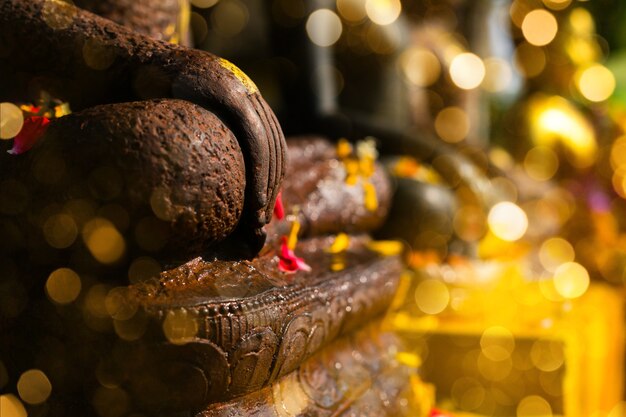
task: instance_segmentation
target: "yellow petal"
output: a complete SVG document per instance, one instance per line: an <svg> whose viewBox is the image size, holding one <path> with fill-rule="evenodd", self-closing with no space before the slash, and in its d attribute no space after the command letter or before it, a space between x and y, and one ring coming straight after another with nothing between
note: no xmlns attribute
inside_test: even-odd
<svg viewBox="0 0 626 417"><path fill-rule="evenodd" d="M69 105L69 103L62 103L62 104L55 106L54 109L55 117L57 118L70 114L71 112Z"/></svg>
<svg viewBox="0 0 626 417"><path fill-rule="evenodd" d="M300 224L298 220L294 220L291 225L291 229L289 235L287 244L289 249L294 250L296 246L298 239L298 235L300 228Z"/></svg>
<svg viewBox="0 0 626 417"><path fill-rule="evenodd" d="M343 233L338 234L330 247L326 249L326 252L336 254L345 251L348 247L350 242L349 235Z"/></svg>
<svg viewBox="0 0 626 417"><path fill-rule="evenodd" d="M409 352L398 352L396 355L396 360L401 363L409 367L417 369L421 366L422 360L417 354Z"/></svg>
<svg viewBox="0 0 626 417"><path fill-rule="evenodd" d="M352 154L352 146L345 138L341 138L338 142L336 146L336 150L338 158L342 159L346 158Z"/></svg>
<svg viewBox="0 0 626 417"><path fill-rule="evenodd" d="M375 170L375 160L369 157L365 157L359 160L359 170L361 175L367 178L371 177L373 174Z"/></svg>
<svg viewBox="0 0 626 417"><path fill-rule="evenodd" d="M331 271L337 272L341 271L345 269L345 263L342 261L336 261L338 262L333 262L330 267Z"/></svg>
<svg viewBox="0 0 626 417"><path fill-rule="evenodd" d="M348 175L355 175L359 173L359 161L353 158L349 158L345 160L344 161L344 167Z"/></svg>
<svg viewBox="0 0 626 417"><path fill-rule="evenodd" d="M400 177L407 178L414 176L420 169L420 164L414 159L410 157L402 157L394 164L393 169L394 174Z"/></svg>
<svg viewBox="0 0 626 417"><path fill-rule="evenodd" d="M369 182L365 182L363 185L365 196L365 206L367 210L372 211L376 211L378 208L378 201L375 188L373 184Z"/></svg>
<svg viewBox="0 0 626 417"><path fill-rule="evenodd" d="M402 253L403 249L403 245L401 241L385 240L381 240L379 241L371 241L367 243L367 247L371 250L384 256L389 256L396 255Z"/></svg>
<svg viewBox="0 0 626 417"><path fill-rule="evenodd" d="M354 186L358 181L358 177L357 175L351 174L346 177L345 182L347 185Z"/></svg>

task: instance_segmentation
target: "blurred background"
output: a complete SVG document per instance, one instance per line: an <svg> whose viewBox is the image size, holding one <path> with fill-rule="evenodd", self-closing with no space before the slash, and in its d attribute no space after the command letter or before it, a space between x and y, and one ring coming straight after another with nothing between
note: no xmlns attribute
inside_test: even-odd
<svg viewBox="0 0 626 417"><path fill-rule="evenodd" d="M419 369L422 382L415 387L415 396L453 413L492 416L626 417L624 398L624 285L626 278L626 135L626 4L616 0L335 0L193 0L190 28L196 45L233 61L251 76L278 115L287 135L312 133L353 140L373 135L396 184L396 199L390 219L379 235L404 240L410 249L407 257L410 268L386 323L409 342L401 360Z"/></svg>

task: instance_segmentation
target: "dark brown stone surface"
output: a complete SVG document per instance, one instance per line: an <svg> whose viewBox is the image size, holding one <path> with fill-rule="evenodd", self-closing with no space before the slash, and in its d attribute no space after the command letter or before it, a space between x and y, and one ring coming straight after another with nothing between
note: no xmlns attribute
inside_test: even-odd
<svg viewBox="0 0 626 417"><path fill-rule="evenodd" d="M188 22L184 22L189 13L189 6L186 0L77 0L73 2L79 7L111 20L119 24L127 27L138 33L147 35L155 39L167 41L180 40L174 37Z"/></svg>
<svg viewBox="0 0 626 417"><path fill-rule="evenodd" d="M410 387L411 371L397 362L394 353L401 349L401 342L391 334L382 332L377 323L338 340L306 361L296 370L261 390L224 403L217 403L198 413L196 417L230 417L249 416L282 417L294 416L327 417L353 416L366 417L405 416L417 411L413 406L414 400Z"/></svg>
<svg viewBox="0 0 626 417"><path fill-rule="evenodd" d="M331 237L301 241L295 251L312 267L312 271L286 274L278 270L276 253L273 249L251 261L214 261L197 259L177 268L164 272L157 278L127 286L113 287L83 276L84 294L74 303L62 306L51 302L43 295L31 297L23 312L13 320L0 320L0 329L6 336L0 345L0 352L10 375L18 375L35 364L47 374L54 388L48 403L48 417L106 415L106 409L116 403L128 414L136 412L151 416L189 415L191 410L204 409L209 403L228 400L268 386L299 367L303 362L340 336L348 334L383 314L393 297L403 267L398 257L382 257L368 250L366 237L353 237L350 249L342 255L346 269L333 271L331 266L336 256L323 251L333 242ZM125 399L118 403L114 399L98 403L96 399L107 395Z"/></svg>
<svg viewBox="0 0 626 417"><path fill-rule="evenodd" d="M147 251L152 255L159 252L164 259L178 258L187 259L208 249L215 243L223 240L234 230L240 219L244 205L245 169L242 153L232 132L212 113L194 104L182 100L160 99L97 106L53 120L45 135L34 148L21 155L0 154L0 179L18 178L37 199L36 207L45 207L53 204L62 205L73 199L88 198L98 206L112 204L120 206L128 217L130 231L134 230L143 218L152 219L152 223L162 225L167 235L156 250ZM55 182L48 181L39 171L45 170L52 160L60 160L62 167L51 173L61 175ZM130 251L140 256L142 251Z"/></svg>
<svg viewBox="0 0 626 417"><path fill-rule="evenodd" d="M198 407L216 401L221 401L257 390L294 370L305 360L337 337L357 329L385 311L393 297L403 266L397 257L381 257L366 248L369 237L353 237L350 248L341 256L346 269L332 272L331 266L337 256L325 252L332 242L332 237L308 239L300 243L296 252L313 268L311 272L300 271L292 276L278 270L278 258L273 250L251 261L230 262L194 260L176 269L162 273L158 280L153 280L128 287L125 296L130 304L138 304L144 313L160 324L183 315L197 325L196 332L188 336L183 346L152 344L141 362L133 361L129 385L134 397L147 409ZM181 372L194 384L180 385L171 382L172 373ZM162 338L159 327L153 337Z"/></svg>
<svg viewBox="0 0 626 417"><path fill-rule="evenodd" d="M256 88L246 75L227 61L205 52L186 48L155 40L92 14L58 1L35 0L26 2L18 0L1 0L0 5L0 65L4 69L0 84L4 100L23 101L25 91L35 96L42 89L63 100L70 102L73 109L78 110L98 104L151 98L168 97L184 99L200 105L214 112L235 135L244 153L247 180L243 219L239 227L241 242L246 242L249 257L260 249L264 239L262 228L271 218L272 209L285 168L285 145L281 129L273 113Z"/></svg>
<svg viewBox="0 0 626 417"><path fill-rule="evenodd" d="M282 194L286 215L297 211L296 217L300 224L299 236L313 236L343 232L348 233L356 233L372 231L383 223L390 207L392 194L391 184L382 166L377 164L374 174L368 180L375 186L378 206L373 212L367 209L364 202L364 190L361 180L353 185L346 184L346 171L336 152L335 145L320 137L296 137L288 139L288 164L282 188ZM267 226L269 239L275 239L290 232L291 218L280 221L275 220Z"/></svg>

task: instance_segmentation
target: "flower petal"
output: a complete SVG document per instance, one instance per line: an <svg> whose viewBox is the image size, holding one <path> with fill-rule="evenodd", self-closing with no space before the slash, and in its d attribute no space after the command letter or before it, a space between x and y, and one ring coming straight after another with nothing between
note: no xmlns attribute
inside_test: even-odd
<svg viewBox="0 0 626 417"><path fill-rule="evenodd" d="M307 271L305 272L309 272L313 269L304 261L304 259L299 257L295 257L295 262L297 266L298 270Z"/></svg>
<svg viewBox="0 0 626 417"><path fill-rule="evenodd" d="M339 233L335 238L333 242L330 247L326 249L326 252L334 254L339 254L337 253L345 252L348 248L350 244L350 239L348 235L344 233Z"/></svg>
<svg viewBox="0 0 626 417"><path fill-rule="evenodd" d="M273 213L276 218L280 220L282 220L285 216L284 211L284 207L282 199L282 191L279 191L275 204Z"/></svg>
<svg viewBox="0 0 626 417"><path fill-rule="evenodd" d="M449 413L441 410L435 409L433 408L430 412L429 417L452 417L452 414Z"/></svg>
<svg viewBox="0 0 626 417"><path fill-rule="evenodd" d="M23 127L15 138L12 149L7 152L14 155L21 154L31 149L44 134L50 122L48 118L41 116L32 116L25 119Z"/></svg>
<svg viewBox="0 0 626 417"><path fill-rule="evenodd" d="M286 236L281 237L281 249L279 257L279 268L282 272L293 273L300 270L305 271L311 271L311 268L303 259L296 256L293 250L289 248L288 244L288 240Z"/></svg>
<svg viewBox="0 0 626 417"><path fill-rule="evenodd" d="M286 273L294 273L298 270L298 266L297 265L293 260L284 258L280 258L279 265L279 270Z"/></svg>

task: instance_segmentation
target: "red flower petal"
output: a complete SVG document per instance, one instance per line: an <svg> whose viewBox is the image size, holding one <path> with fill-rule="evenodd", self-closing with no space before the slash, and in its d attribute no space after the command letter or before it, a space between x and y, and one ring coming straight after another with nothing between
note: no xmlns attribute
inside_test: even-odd
<svg viewBox="0 0 626 417"><path fill-rule="evenodd" d="M17 155L25 152L31 149L44 134L50 122L48 118L41 116L32 116L25 119L22 128L16 137L15 136L12 149L8 151L11 154Z"/></svg>
<svg viewBox="0 0 626 417"><path fill-rule="evenodd" d="M307 271L311 271L311 267L301 258L297 257L293 251L288 246L288 240L286 236L281 237L281 252L279 256L279 269L283 272L290 273L294 273L300 270Z"/></svg>
<svg viewBox="0 0 626 417"><path fill-rule="evenodd" d="M447 412L436 409L432 409L430 412L429 417L452 417L452 415Z"/></svg>
<svg viewBox="0 0 626 417"><path fill-rule="evenodd" d="M293 273L297 271L298 267L296 263L291 259L287 259L281 257L279 261L279 270L286 273Z"/></svg>
<svg viewBox="0 0 626 417"><path fill-rule="evenodd" d="M32 114L36 114L40 112L41 111L41 107L40 106L36 106L27 104L21 106L22 110Z"/></svg>
<svg viewBox="0 0 626 417"><path fill-rule="evenodd" d="M310 272L312 269L304 260L303 258L295 257L295 260L298 270L302 270L308 272Z"/></svg>
<svg viewBox="0 0 626 417"><path fill-rule="evenodd" d="M284 219L284 206L282 200L282 190L278 193L273 212L274 216L280 220Z"/></svg>

